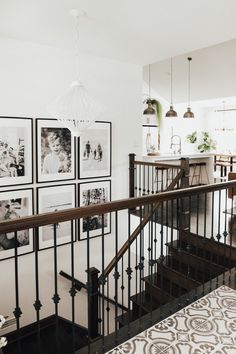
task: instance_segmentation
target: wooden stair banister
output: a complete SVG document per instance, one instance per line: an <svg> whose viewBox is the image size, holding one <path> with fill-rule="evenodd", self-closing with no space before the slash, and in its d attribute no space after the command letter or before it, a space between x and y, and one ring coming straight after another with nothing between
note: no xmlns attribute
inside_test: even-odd
<svg viewBox="0 0 236 354"><path fill-rule="evenodd" d="M106 277L107 277L115 266L115 265L122 257L136 238L137 238L140 233L140 232L147 224L151 219L153 215L154 212L158 209L162 202L158 202L153 208L150 213L146 216L144 218L137 228L135 229L129 238L123 245L120 249L117 254L110 262L106 268L101 276ZM184 174L184 170L181 169L169 186L168 185L167 191L171 191L182 178Z"/></svg>

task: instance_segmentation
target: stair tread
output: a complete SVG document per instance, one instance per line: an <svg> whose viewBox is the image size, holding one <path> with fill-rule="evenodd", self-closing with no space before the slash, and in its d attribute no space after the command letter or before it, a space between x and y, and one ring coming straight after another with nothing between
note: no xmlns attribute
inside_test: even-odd
<svg viewBox="0 0 236 354"><path fill-rule="evenodd" d="M153 297L151 299L151 296L146 293L145 290L141 292L132 296L131 296L130 300L134 303L139 306L147 312L149 312L160 307L160 302L158 301Z"/></svg>
<svg viewBox="0 0 236 354"><path fill-rule="evenodd" d="M189 233L183 232L181 237L182 241L194 246L208 251L214 253L218 255L226 258L230 258L231 262L236 261L236 248L230 245L223 243L217 241L213 239L204 237L193 233Z"/></svg>
<svg viewBox="0 0 236 354"><path fill-rule="evenodd" d="M184 244L182 244L181 252L179 252L179 248L180 244L178 240L174 241L166 244L171 252L171 256L175 258L181 259L181 263L186 263L193 267L197 265L199 270L202 271L207 272L211 275L217 275L222 273L225 271L226 267L220 264L218 264L213 261L209 261L209 259L202 257L199 255L194 254L193 250L190 245L190 250L186 249Z"/></svg>

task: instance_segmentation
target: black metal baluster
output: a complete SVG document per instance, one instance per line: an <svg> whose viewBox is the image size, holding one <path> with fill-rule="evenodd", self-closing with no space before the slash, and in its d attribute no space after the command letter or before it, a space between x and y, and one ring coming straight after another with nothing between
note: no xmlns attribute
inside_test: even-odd
<svg viewBox="0 0 236 354"><path fill-rule="evenodd" d="M220 264L220 257L219 252L220 246L221 234L220 230L221 226L221 190L219 190L218 193L218 231L216 236L218 243L218 245L217 250L218 248L217 257L217 263ZM219 285L219 276L217 276L216 283L217 288Z"/></svg>
<svg viewBox="0 0 236 354"><path fill-rule="evenodd" d="M163 297L164 281L164 277L163 270L164 272L163 263L165 258L164 255L164 248L163 231L164 213L164 202L161 202L161 219L160 242L160 264L161 272L160 277L161 275L160 282L161 293L160 296L160 317L162 320L163 316L162 308L163 304L163 300L162 295Z"/></svg>
<svg viewBox="0 0 236 354"><path fill-rule="evenodd" d="M58 274L57 268L58 270L57 263L57 232L58 224L54 224L53 227L53 235L54 243L53 247L54 255L54 295L52 299L54 303L55 307L56 328L56 350L58 354L59 352L59 326L58 311L58 307L60 300L60 298L58 293L58 289L57 272Z"/></svg>
<svg viewBox="0 0 236 354"><path fill-rule="evenodd" d="M92 333L91 313L91 288L92 288L90 272L90 229L90 219L88 216L85 221L86 227L86 242L87 258L87 271L86 269L87 275L87 303L88 323L88 354L90 354L90 348ZM84 221L82 218L82 226L84 222Z"/></svg>
<svg viewBox="0 0 236 354"><path fill-rule="evenodd" d="M77 292L75 287L74 276L74 222L75 221L71 220L71 263L71 277L72 275L71 283L71 287L69 291L71 297L71 301L72 307L71 306L72 312L72 353L74 354L75 352L75 297Z"/></svg>
<svg viewBox="0 0 236 354"><path fill-rule="evenodd" d="M109 280L109 274L107 277L107 301L106 305L107 319L107 331L106 335L109 335L110 333L110 310L109 299L108 301L110 293L109 291L110 287Z"/></svg>
<svg viewBox="0 0 236 354"><path fill-rule="evenodd" d="M130 241L131 227L131 217L130 210L128 210L128 266L126 270L126 271L128 278L128 300L127 298L128 306L128 336L130 336L130 328L131 316L130 318L131 310L130 304L131 290L131 285L132 271L133 273L131 266L131 251L130 247L131 247Z"/></svg>
<svg viewBox="0 0 236 354"><path fill-rule="evenodd" d="M39 235L39 230L37 226L34 231L35 240L34 245L35 243L35 292L36 298L34 303L34 307L36 312L37 332L37 353L41 354L41 347L40 318L40 310L42 306L41 302L39 298L39 263L38 259Z"/></svg>
<svg viewBox="0 0 236 354"><path fill-rule="evenodd" d="M153 212L153 204L151 204L151 216L152 214L151 221L151 226L150 231L151 235L150 240L150 250L149 265L150 269L149 276L150 277L149 280L151 284L154 284L153 275L153 267L155 263L153 257L153 246L154 248L153 239L153 221L154 223L153 217L154 219ZM151 313L150 318L151 324L152 326L153 310L153 288L151 285Z"/></svg>
<svg viewBox="0 0 236 354"><path fill-rule="evenodd" d="M171 210L170 217L171 219L170 223L171 231L171 239L170 243L171 245L169 253L170 257L170 267L173 268L173 245L174 239L173 241L174 231L174 199L171 199ZM173 285L171 281L170 284L170 295L173 296ZM172 313L171 308L170 306L170 314Z"/></svg>
<svg viewBox="0 0 236 354"><path fill-rule="evenodd" d="M155 175L155 170L153 166L152 165L151 171L151 175L152 185L152 189L151 193L154 194L154 183L155 177L154 173Z"/></svg>
<svg viewBox="0 0 236 354"><path fill-rule="evenodd" d="M120 273L118 271L118 230L118 213L116 210L115 215L115 256L116 260L115 265L115 271L113 277L114 275L115 283L115 324L115 344L117 344L118 340L118 324L117 320L118 314L118 281L120 277Z"/></svg>
<svg viewBox="0 0 236 354"><path fill-rule="evenodd" d="M14 255L15 275L15 300L16 306L13 312L14 315L16 319L17 339L17 353L20 354L22 353L21 342L20 323L20 319L22 312L19 303L19 283L18 264L18 245L17 232L15 232L14 235L15 246L14 249Z"/></svg>
<svg viewBox="0 0 236 354"><path fill-rule="evenodd" d="M105 347L105 334L106 336L105 329L105 297L104 299L105 293L105 286L106 280L103 276L102 281L102 340L103 350ZM104 230L104 214L102 214L102 274L104 274L105 264L105 255Z"/></svg>
<svg viewBox="0 0 236 354"><path fill-rule="evenodd" d="M224 246L226 246L226 239L228 235L227 228L227 221L228 217L227 216L227 211L226 213L228 204L227 201L227 194L228 190L226 188L225 190L225 207L224 224L224 230L223 234L224 240ZM225 268L226 266L226 259L227 261L226 252L226 247L224 247L223 264ZM224 272L223 275L223 285L225 285L225 273L227 272Z"/></svg>
<svg viewBox="0 0 236 354"><path fill-rule="evenodd" d="M199 235L199 202L200 196L198 192L197 196L196 211L197 215L196 216L196 234Z"/></svg>
<svg viewBox="0 0 236 354"><path fill-rule="evenodd" d="M147 194L150 194L150 166L147 166L148 173L147 176L148 183L147 186Z"/></svg>
<svg viewBox="0 0 236 354"><path fill-rule="evenodd" d="M142 275L143 267L142 250L142 243L143 233L143 229L140 228L139 239L139 252L140 254L138 267L139 271L139 301L137 297L139 308L138 314L139 320L139 328L141 331L141 325L142 307L143 298L142 289ZM140 214L140 225L141 227L142 219L142 211Z"/></svg>
<svg viewBox="0 0 236 354"><path fill-rule="evenodd" d="M139 165L139 196L143 195L142 194L142 170L141 172L142 167L143 166Z"/></svg>
<svg viewBox="0 0 236 354"><path fill-rule="evenodd" d="M207 193L204 193L204 206L203 223L203 235L204 239L208 238L206 236L207 218ZM203 280L202 291L202 296L206 295L205 294L205 283ZM204 258L207 258L207 252L204 246L204 252L203 250Z"/></svg>
<svg viewBox="0 0 236 354"><path fill-rule="evenodd" d="M137 166L135 163L134 168L134 196L137 197L138 195L138 177L137 170Z"/></svg>
<svg viewBox="0 0 236 354"><path fill-rule="evenodd" d="M145 183L145 165L142 166L143 170L143 191L142 195L145 195L146 190Z"/></svg>
<svg viewBox="0 0 236 354"><path fill-rule="evenodd" d="M233 232L233 220L234 216L233 212L234 206L233 196L232 195L231 202L231 221L229 229L230 241L230 245L229 243L230 248L229 257L229 262L228 266L229 272L229 286L231 286L232 274L232 250ZM234 269L235 271L235 266Z"/></svg>

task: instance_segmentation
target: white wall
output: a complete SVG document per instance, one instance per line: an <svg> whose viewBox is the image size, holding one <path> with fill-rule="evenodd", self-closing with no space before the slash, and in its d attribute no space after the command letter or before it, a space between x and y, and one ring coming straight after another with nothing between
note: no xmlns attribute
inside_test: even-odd
<svg viewBox="0 0 236 354"><path fill-rule="evenodd" d="M30 117L48 117L47 108L54 98L64 92L75 78L76 66L74 54L60 49L7 39L0 39L0 48L1 52L0 61L0 116ZM132 152L141 154L141 132L140 120L142 89L142 67L94 57L81 57L81 78L92 95L102 102L107 108L102 120L112 121L112 199L126 198L128 194L128 153ZM32 305L35 299L34 290L34 259L32 254L20 257L19 261L20 285L20 300L23 313L22 318L22 324L31 323L35 315ZM53 311L52 297L54 292L53 287L53 250L40 251L40 297L43 304L42 317ZM1 286L0 297L0 313L6 315L12 314L14 305L14 265L13 260L0 261L0 282ZM76 267L75 275L82 281L86 281L85 265L86 255L86 245L84 241L75 243ZM59 292L62 299L60 307L60 313L65 316L70 316L70 297L68 293L70 283L59 278ZM58 270L62 269L70 273L70 251L69 246L60 246L58 250ZM91 266L96 266L101 270L101 238L95 238L91 243L91 249L92 253ZM77 319L82 325L86 323L85 293L77 296ZM111 259L115 239L110 234L106 238L106 251L107 261ZM123 232L121 224L120 235L120 244L127 236L127 228Z"/></svg>

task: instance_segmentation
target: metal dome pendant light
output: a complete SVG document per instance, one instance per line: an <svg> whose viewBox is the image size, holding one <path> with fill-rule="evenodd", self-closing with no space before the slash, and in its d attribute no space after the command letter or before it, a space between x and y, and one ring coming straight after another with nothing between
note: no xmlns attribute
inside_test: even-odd
<svg viewBox="0 0 236 354"><path fill-rule="evenodd" d="M146 101L146 102L148 106L145 110L144 109L143 115L155 115L156 113L156 112L152 105L151 98L151 82L150 67L150 63L148 69L149 77L149 96L147 100Z"/></svg>
<svg viewBox="0 0 236 354"><path fill-rule="evenodd" d="M66 128L70 130L73 136L81 136L95 121L98 117L104 110L103 106L95 99L91 97L83 84L79 79L75 79L71 84L67 91L66 91L52 103L49 109L51 114ZM70 15L71 15L75 18L77 26L77 46L79 42L79 21L81 17L87 15L83 12L79 12L76 8L70 11ZM79 45L77 51L77 65L79 68Z"/></svg>
<svg viewBox="0 0 236 354"><path fill-rule="evenodd" d="M168 117L172 118L177 117L177 113L173 108L173 72L172 57L171 58L171 76L170 74L171 78L171 95L170 108L168 112L166 113L166 117Z"/></svg>
<svg viewBox="0 0 236 354"><path fill-rule="evenodd" d="M188 70L188 104L187 111L184 113L183 118L194 118L194 114L191 110L190 103L190 65L192 58L190 57L188 57L188 63L189 61Z"/></svg>

